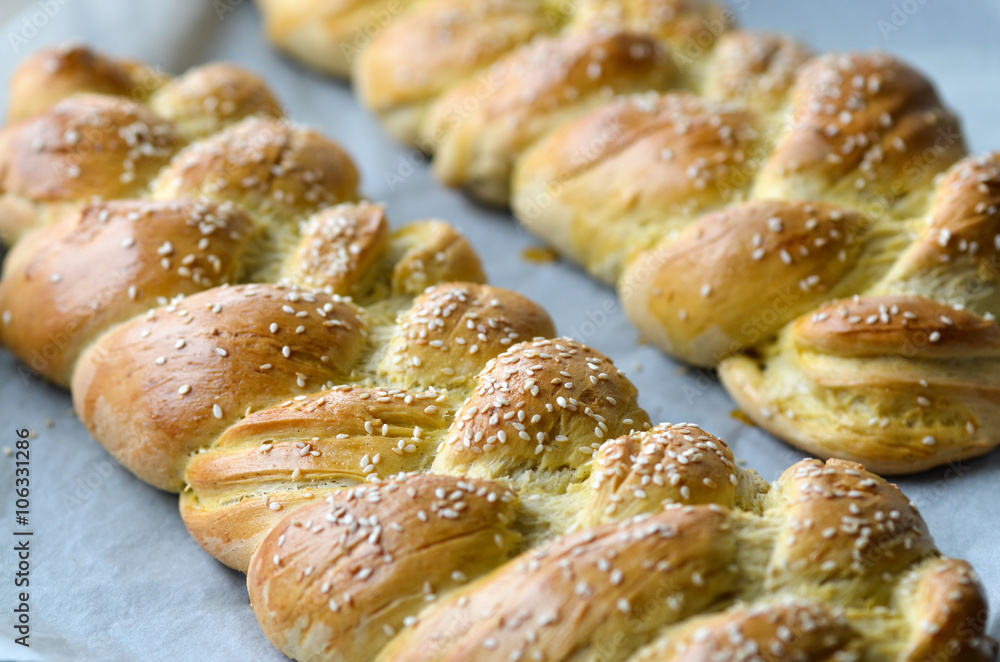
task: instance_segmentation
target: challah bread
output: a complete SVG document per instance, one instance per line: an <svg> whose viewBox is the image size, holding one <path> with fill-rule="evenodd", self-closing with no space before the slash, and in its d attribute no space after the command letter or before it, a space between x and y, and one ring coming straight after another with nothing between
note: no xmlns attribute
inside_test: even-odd
<svg viewBox="0 0 1000 662"><path fill-rule="evenodd" d="M723 374L723 382L760 426L813 453L857 459L888 474L915 471L986 452L1000 441L984 410L996 405L989 388L958 389L944 411L914 410L888 403L909 398L901 381L888 380L889 393L866 391L856 380L819 386L830 363L813 363L801 383L813 384L808 393L786 393L793 383L755 365L802 365L783 353L798 351L786 326L833 300L864 294L904 294L975 311L990 325L999 305L997 279L985 253L1000 231L991 220L996 207L987 189L971 204L952 199L946 228L931 211L932 199L958 187L956 174L936 186L935 179L966 155L958 122L920 72L884 53L818 55L786 36L733 30L733 13L715 3L690 0L585 1L579 3L503 2L496 17L475 3L423 1L408 8L372 41L352 73L360 90L378 87L380 95L360 94L398 136L433 154L437 178L492 204L507 204L528 228L599 279L617 284L625 310L644 336L669 353L693 364L741 366L739 378ZM652 54L645 76L632 65L617 67L608 39L629 39L628 54ZM954 171L989 188L991 156L965 161ZM892 449L854 442L854 435L874 436L884 437L886 425L899 429ZM468 46L467 36L497 31L502 48ZM408 47L438 38L442 25L454 25L442 51ZM922 365L921 374L953 373L939 362ZM537 28L513 35L520 20ZM924 233L925 217L942 227ZM954 440L950 444L928 442L940 436ZM773 416L776 408L785 410L791 419ZM850 417L851 425L831 424Z"/></svg>
<svg viewBox="0 0 1000 662"><path fill-rule="evenodd" d="M282 651L298 659L581 659L644 659L666 645L681 655L721 618L741 625L749 641L853 659L876 657L915 660L957 650L965 660L991 660L996 644L982 633L983 592L966 563L940 557L921 519L896 488L852 463L807 461L792 467L772 489L752 471L739 468L725 443L692 425L651 427L632 383L601 353L556 334L545 311L516 293L484 285L477 256L461 235L440 221L424 221L393 232L377 204L330 204L356 195L357 175L346 154L317 134L256 115L176 149L139 198L101 201L79 189L80 208L45 226L48 202L32 200L34 230L14 247L0 287L2 341L52 379L72 385L74 405L87 428L133 473L160 488L181 492L181 514L197 542L227 565L247 571L251 602L265 632ZM785 641L793 625L815 622L832 635ZM213 127L188 106L180 121L189 127ZM113 113L115 101L73 96ZM990 342L988 332L971 330L967 341Z"/></svg>

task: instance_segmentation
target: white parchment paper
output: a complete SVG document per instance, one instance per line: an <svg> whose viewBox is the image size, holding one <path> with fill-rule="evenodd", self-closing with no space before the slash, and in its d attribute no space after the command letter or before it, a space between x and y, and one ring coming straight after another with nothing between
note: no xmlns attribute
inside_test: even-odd
<svg viewBox="0 0 1000 662"><path fill-rule="evenodd" d="M68 395L22 370L10 354L0 349L0 446L14 446L16 428L37 431L32 447L30 650L14 644L14 553L13 458L0 454L0 660L211 660L216 662L284 660L262 635L250 609L243 576L218 564L191 540L177 515L176 497L153 490L116 465L73 416ZM6 107L6 84L18 61L34 49L75 37L109 52L135 57L176 73L209 60L228 59L257 71L268 79L296 120L317 126L347 147L361 167L367 197L386 201L395 224L437 215L459 225L480 249L493 283L526 293L550 309L562 333L574 335L613 357L639 386L643 403L656 421L695 421L729 442L737 455L771 481L803 454L732 418L733 403L711 377L687 370L637 341L637 335L622 315L611 290L594 283L569 264L534 264L521 257L524 248L537 243L505 214L483 209L434 182L425 165L382 133L376 121L357 105L346 85L316 75L275 53L262 38L258 12L242 0L38 0L0 28L0 106ZM932 75L947 102L961 113L973 150L1000 149L1000 6L993 0L902 0L896 3L861 0L732 0L743 25L787 31L822 49L885 49L901 55ZM969 559L978 570L991 598L990 633L1000 638L1000 451L985 458L897 480L922 511L943 553Z"/></svg>

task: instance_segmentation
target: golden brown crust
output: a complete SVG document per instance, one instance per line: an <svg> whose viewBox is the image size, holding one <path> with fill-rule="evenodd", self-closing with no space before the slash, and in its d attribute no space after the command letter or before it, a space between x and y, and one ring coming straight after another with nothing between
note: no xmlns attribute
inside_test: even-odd
<svg viewBox="0 0 1000 662"><path fill-rule="evenodd" d="M508 529L517 497L502 484L477 480L428 475L404 477L382 485L362 486L334 493L328 500L294 513L271 531L254 554L247 577L251 603L265 633L284 652L300 660L370 660L407 623L406 617L427 600L483 573L502 561L518 536Z"/></svg>
<svg viewBox="0 0 1000 662"><path fill-rule="evenodd" d="M447 388L466 384L493 358L526 339L555 336L555 329L549 316L541 307L517 293L500 288L470 283L449 283L430 288L413 302L413 306L397 319L393 335L381 364L380 373L395 382L407 387L432 385Z"/></svg>
<svg viewBox="0 0 1000 662"><path fill-rule="evenodd" d="M920 359L1000 358L1000 328L995 321L921 297L889 296L868 296L831 303L798 320L792 330L795 345L802 349L848 357L899 355Z"/></svg>
<svg viewBox="0 0 1000 662"><path fill-rule="evenodd" d="M486 283L487 278L477 252L468 240L450 224L436 219L411 223L393 233L391 249L399 257L393 257L393 268L391 278L391 291L397 295L416 296L432 285L448 282Z"/></svg>
<svg viewBox="0 0 1000 662"><path fill-rule="evenodd" d="M589 526L627 519L642 513L655 513L670 504L693 505L714 503L727 508L736 506L739 469L729 448L723 441L692 424L661 424L640 433L617 438L602 445L595 454L590 485L592 491L580 518L580 525Z"/></svg>
<svg viewBox="0 0 1000 662"><path fill-rule="evenodd" d="M82 349L104 329L179 295L190 294L231 281L239 270L240 257L253 229L248 217L230 205L191 201L152 202L127 200L88 205L76 216L38 230L13 248L6 260L4 277L0 284L0 308L3 312L0 339L16 356L46 377L67 387L73 366Z"/></svg>
<svg viewBox="0 0 1000 662"><path fill-rule="evenodd" d="M897 487L866 471L860 464L834 459L823 463L818 460L800 462L785 472L768 494L764 509L779 522L780 528L769 564L767 583L771 590L791 584L808 584L821 594L825 591L846 590L856 598L884 596L891 585L887 581L923 559L935 554L936 550L926 524L912 504ZM835 588L840 583L848 588Z"/></svg>
<svg viewBox="0 0 1000 662"><path fill-rule="evenodd" d="M626 313L644 335L659 346L689 362L709 366L768 337L790 321L829 298L854 265L866 227L859 213L819 203L754 201L705 216L675 238L665 239L654 249L640 255L624 272L618 286Z"/></svg>
<svg viewBox="0 0 1000 662"><path fill-rule="evenodd" d="M509 182L514 162L522 152L547 131L588 110L601 105L612 95L664 88L670 83L673 70L661 46L649 36L638 33L602 30L567 34L559 37L541 37L498 61L485 73L493 88L471 111L466 108L468 98L480 99L476 89L480 81L469 80L453 87L435 102L421 131L421 143L437 145L433 166L436 175L446 185L464 188L485 202L506 207L510 196Z"/></svg>
<svg viewBox="0 0 1000 662"><path fill-rule="evenodd" d="M475 79L479 102L492 95L495 82L492 76L482 71L512 49L527 43L535 36L550 30L550 24L543 12L543 4L534 0L425 0L415 4L404 14L386 25L359 56L354 71L358 96L368 107L380 114L386 127L398 140L415 145L428 152L433 152L437 145L437 137L431 133L418 134L429 104L452 86Z"/></svg>
<svg viewBox="0 0 1000 662"><path fill-rule="evenodd" d="M228 63L211 63L193 69L165 84L150 97L149 104L152 110L173 123L189 138L201 138L216 132L245 118L256 115L278 118L284 115L280 104L262 79L246 70Z"/></svg>
<svg viewBox="0 0 1000 662"><path fill-rule="evenodd" d="M559 338L522 343L490 360L476 379L476 388L455 415L456 420L435 460L433 471L458 472L488 477L509 476L520 471L535 469L554 471L565 469L576 471L588 464L591 455L604 441L648 426L648 416L637 404L637 390L606 356L573 340Z"/></svg>
<svg viewBox="0 0 1000 662"><path fill-rule="evenodd" d="M60 101L75 94L90 93L126 97L134 101L142 101L163 84L168 77L147 66L125 60L107 57L82 44L68 43L39 50L22 61L13 75L10 84L10 96L7 121L16 122L38 114Z"/></svg>
<svg viewBox="0 0 1000 662"><path fill-rule="evenodd" d="M351 159L341 147L312 130L299 128L279 119L251 117L181 151L161 173L153 186L153 198L160 199L200 197L233 202L251 211L255 218L280 226L303 220L315 211L332 204L356 200L359 175Z"/></svg>
<svg viewBox="0 0 1000 662"><path fill-rule="evenodd" d="M352 371L366 338L366 320L355 306L324 294L302 293L269 285L250 285L207 290L128 322L105 335L82 356L73 377L74 405L82 421L119 461L143 479L162 489L179 491L188 453L203 447L247 412L269 406L287 397L305 394L332 379L342 379Z"/></svg>
<svg viewBox="0 0 1000 662"><path fill-rule="evenodd" d="M9 206L21 209L22 213L12 216L0 214L0 231L5 241L14 242L24 231L54 220L45 214L46 206L62 203L76 208L96 197L105 199L137 197L159 170L183 144L183 139L174 127L137 103L119 98L86 94L65 99L44 112L0 131L0 211L6 212Z"/></svg>
<svg viewBox="0 0 1000 662"><path fill-rule="evenodd" d="M814 662L835 662L857 658L858 652L852 645L857 636L841 612L833 612L821 605L790 597L780 602L733 609L720 615L697 619L648 646L631 659L635 662L703 662L707 660L733 661L750 659L761 662L782 662L787 659Z"/></svg>
<svg viewBox="0 0 1000 662"><path fill-rule="evenodd" d="M672 509L653 516L595 528L572 534L509 561L490 575L455 594L422 616L416 625L393 642L383 658L402 661L482 660L486 661L587 659L585 655L604 651L603 659L622 660L638 645L648 640L656 629L696 613L733 588L735 544L726 510L705 507L694 509ZM664 593L685 596L676 607L663 603Z"/></svg>
<svg viewBox="0 0 1000 662"><path fill-rule="evenodd" d="M353 295L365 285L365 278L388 244L390 231L383 206L363 202L356 205L350 204L327 208L309 219L304 226L299 246L288 258L283 269L283 279L309 289L328 289L336 294Z"/></svg>
<svg viewBox="0 0 1000 662"><path fill-rule="evenodd" d="M1000 153L965 158L949 170L937 187L934 201L928 213L928 223L920 228L920 235L900 258L886 278L885 289L894 292L928 296L957 305L967 306L981 313L1000 311L1000 236Z"/></svg>
<svg viewBox="0 0 1000 662"><path fill-rule="evenodd" d="M740 198L758 164L747 160L758 138L754 115L741 107L702 99L686 93L639 95L620 99L559 127L542 139L519 160L514 177L513 209L522 222L603 281L616 282L629 257L655 244L663 236L690 223L699 214Z"/></svg>
<svg viewBox="0 0 1000 662"><path fill-rule="evenodd" d="M959 659L971 662L990 662L996 660L998 650L996 642L983 635L983 626L987 617L987 608L981 583L969 564L960 560L945 558L935 560L917 569L902 584L895 597L900 608L911 627L909 640L905 642L903 653L900 659L911 662L940 659Z"/></svg>
<svg viewBox="0 0 1000 662"><path fill-rule="evenodd" d="M851 53L818 56L802 69L793 93L790 128L764 166L754 188L758 197L860 202L886 196L892 203L910 193L927 191L936 172L965 155L965 149L956 118L943 107L931 83L912 68L884 53L866 54ZM927 150L935 154L935 168L919 168L911 160Z"/></svg>

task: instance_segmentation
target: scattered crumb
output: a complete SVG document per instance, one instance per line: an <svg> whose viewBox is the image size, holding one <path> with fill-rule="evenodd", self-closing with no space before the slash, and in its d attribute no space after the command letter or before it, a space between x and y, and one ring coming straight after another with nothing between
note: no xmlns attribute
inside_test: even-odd
<svg viewBox="0 0 1000 662"><path fill-rule="evenodd" d="M638 362L635 362L632 367L632 371L635 373L641 373L643 367L642 363Z"/></svg>
<svg viewBox="0 0 1000 662"><path fill-rule="evenodd" d="M30 431L27 437L28 440L32 440L38 437L38 432L34 430Z"/></svg>
<svg viewBox="0 0 1000 662"><path fill-rule="evenodd" d="M4 446L2 450L3 450L3 454L6 456L12 456L14 452L12 448L8 446Z"/></svg>
<svg viewBox="0 0 1000 662"><path fill-rule="evenodd" d="M48 428L53 428L54 426L54 420L50 418L46 418L44 423L47 429Z"/></svg>
<svg viewBox="0 0 1000 662"><path fill-rule="evenodd" d="M730 416L735 419L751 427L757 427L757 424L744 412L740 409L735 409L730 412Z"/></svg>
<svg viewBox="0 0 1000 662"><path fill-rule="evenodd" d="M548 247L530 246L522 251L522 257L527 261L541 264L557 262L559 258L558 252Z"/></svg>

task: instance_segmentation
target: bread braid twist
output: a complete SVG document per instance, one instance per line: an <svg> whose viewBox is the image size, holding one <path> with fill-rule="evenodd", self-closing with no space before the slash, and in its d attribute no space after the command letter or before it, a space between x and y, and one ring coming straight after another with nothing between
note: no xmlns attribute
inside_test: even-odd
<svg viewBox="0 0 1000 662"><path fill-rule="evenodd" d="M368 203L332 204L355 196L357 176L346 154L317 134L253 115L226 128L217 116L199 117L198 107L228 109L226 87L200 87L182 125L220 130L199 138L165 119L155 91L149 107L108 96L73 95L3 131L0 144L26 145L43 136L34 156L2 151L3 196L24 210L13 235L37 227L12 248L0 286L2 342L52 380L72 386L75 409L96 438L137 477L181 495L181 514L195 539L218 560L247 572L252 605L265 633L282 651L299 660L590 659L681 659L761 653L765 659L924 660L947 654L966 660L991 660L996 644L983 634L986 606L974 573L964 562L940 557L919 515L894 486L847 461L803 461L771 488L753 471L739 469L726 443L690 424L651 427L633 385L600 352L555 334L546 312L520 295L484 284L479 260L466 241L443 222L427 221L391 233L381 207ZM159 159L159 169L124 168L144 183L136 199L95 168L136 138L132 160ZM103 127L79 164L65 146L87 127ZM50 89L91 89L99 68ZM50 198L25 185L44 183L38 162L49 163ZM203 69L164 85L184 89ZM29 65L66 56L57 50L36 57ZM246 79L231 67L223 78Z"/></svg>
<svg viewBox="0 0 1000 662"><path fill-rule="evenodd" d="M434 169L440 180L496 205L509 205L527 227L598 278L617 284L626 312L646 338L688 363L719 368L724 386L760 427L816 455L855 459L882 473L908 473L985 453L999 444L993 317L1000 309L997 155L967 158L959 125L922 74L884 53L814 55L789 37L733 30L733 12L706 0L585 1L569 3L517 0L417 0L380 22L351 68L361 98L396 136L434 155ZM835 313L875 328L876 335L836 327ZM266 21L278 21L287 9L263 1ZM911 314L920 317L920 338L906 330ZM379 3L352 5L353 19ZM319 31L312 38L330 43L331 34Z"/></svg>

